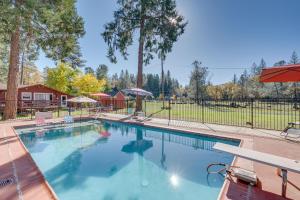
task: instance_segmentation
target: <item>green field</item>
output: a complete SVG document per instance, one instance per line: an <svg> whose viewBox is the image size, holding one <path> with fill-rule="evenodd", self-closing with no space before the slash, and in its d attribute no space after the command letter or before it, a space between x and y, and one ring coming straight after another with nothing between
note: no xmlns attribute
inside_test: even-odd
<svg viewBox="0 0 300 200"><path fill-rule="evenodd" d="M280 130L284 129L287 126L288 122L300 121L300 110L293 109L293 103L283 102L253 102L253 110L250 102L239 102L235 104L235 107L231 106L231 102L225 101L219 101L217 102L213 101L198 105L194 103L171 103L170 105L171 109L169 111L169 102L165 101L164 105L168 108L163 109L163 102L148 101L143 103L143 109L146 113L147 117L153 113L153 117L160 118L169 119L169 114L171 120L178 120L198 122L221 124L227 125L252 127L252 121L254 128L258 128ZM122 113L126 113L126 109L116 111Z"/></svg>

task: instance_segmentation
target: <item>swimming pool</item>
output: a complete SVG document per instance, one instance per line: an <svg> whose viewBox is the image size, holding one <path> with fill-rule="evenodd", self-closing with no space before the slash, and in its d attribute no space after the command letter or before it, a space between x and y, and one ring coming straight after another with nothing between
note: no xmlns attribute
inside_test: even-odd
<svg viewBox="0 0 300 200"><path fill-rule="evenodd" d="M167 200L185 200L203 199L208 200L217 198L225 178L217 174L207 175L206 168L210 163L217 162L232 163L233 155L212 150L213 145L218 142L234 145L238 145L239 141L221 139L196 135L185 134L178 132L107 121L96 123L92 122L76 123L66 127L55 127L42 131L34 131L30 129L17 129L21 139L45 177L52 187L59 198L63 200L90 199L113 200L154 200L158 199Z"/></svg>

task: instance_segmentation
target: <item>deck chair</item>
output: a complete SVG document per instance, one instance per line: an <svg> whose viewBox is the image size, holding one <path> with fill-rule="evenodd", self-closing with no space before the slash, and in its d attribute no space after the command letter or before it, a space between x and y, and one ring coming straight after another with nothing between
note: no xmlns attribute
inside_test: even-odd
<svg viewBox="0 0 300 200"><path fill-rule="evenodd" d="M64 116L64 121L62 121L66 124L73 123L74 121L73 117L69 115L65 115L67 116Z"/></svg>
<svg viewBox="0 0 300 200"><path fill-rule="evenodd" d="M36 120L36 126L42 126L46 125L46 122L44 117L37 117Z"/></svg>
<svg viewBox="0 0 300 200"><path fill-rule="evenodd" d="M300 129L297 129L296 126L300 126L300 122L289 122L287 127L280 133L280 135L286 137L284 138L288 137L289 135L293 135L295 136L290 136L291 137L296 138L300 138ZM292 134L288 132L290 131L288 130L292 130L294 129L296 130L291 132L293 132Z"/></svg>

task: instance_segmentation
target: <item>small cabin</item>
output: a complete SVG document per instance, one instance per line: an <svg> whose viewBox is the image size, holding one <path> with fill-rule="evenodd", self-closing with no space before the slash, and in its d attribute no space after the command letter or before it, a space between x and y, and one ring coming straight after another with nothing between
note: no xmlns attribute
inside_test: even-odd
<svg viewBox="0 0 300 200"><path fill-rule="evenodd" d="M91 96L94 96L102 106L107 107L108 107L112 106L114 110L115 109L122 109L126 107L126 98L124 94L116 88L113 88L112 91L107 94L103 93L99 93L91 94Z"/></svg>
<svg viewBox="0 0 300 200"><path fill-rule="evenodd" d="M67 105L67 99L72 97L72 96L49 87L42 84L35 84L31 85L20 85L18 88L18 109L23 108L41 108L62 107L66 107ZM0 101L2 105L5 103L5 99L7 90L7 86L5 84L1 84L0 87Z"/></svg>
<svg viewBox="0 0 300 200"><path fill-rule="evenodd" d="M108 94L113 97L112 100L112 105L113 105L115 109L122 109L126 107L126 96L120 91L116 88L113 88L111 92Z"/></svg>

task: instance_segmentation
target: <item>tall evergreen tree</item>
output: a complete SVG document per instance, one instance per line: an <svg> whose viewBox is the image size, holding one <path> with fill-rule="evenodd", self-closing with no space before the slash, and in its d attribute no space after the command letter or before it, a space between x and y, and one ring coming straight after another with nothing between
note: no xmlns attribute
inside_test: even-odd
<svg viewBox="0 0 300 200"><path fill-rule="evenodd" d="M86 75L87 74L91 74L94 75L95 73L94 69L91 67L85 67L84 71Z"/></svg>
<svg viewBox="0 0 300 200"><path fill-rule="evenodd" d="M139 30L138 37L139 48L138 49L138 61L137 84L138 89L143 87L143 64L149 64L150 60L154 58L153 53L157 52L160 46L164 46L166 50L165 52L170 52L174 42L176 42L178 37L182 34L186 25L183 18L176 10L176 5L175 0L118 0L119 9L114 12L114 19L112 22L105 24L105 31L101 34L108 45L108 56L113 63L117 61L115 54L116 49L119 51L126 60L128 53L128 48L133 42L134 31ZM140 97L138 96L136 100L136 110L138 111L142 110L142 102Z"/></svg>
<svg viewBox="0 0 300 200"><path fill-rule="evenodd" d="M237 81L237 76L238 75L234 74L232 82L235 84L237 84L237 83L238 79Z"/></svg>
<svg viewBox="0 0 300 200"><path fill-rule="evenodd" d="M8 68L9 58L8 51L9 53L9 45L8 41L1 37L1 34L0 36L0 83L6 83L7 81Z"/></svg>
<svg viewBox="0 0 300 200"><path fill-rule="evenodd" d="M25 35L30 34L34 40L33 43L42 49L46 54L46 56L55 60L62 60L65 58L69 57L76 47L78 38L83 36L84 32L83 27L83 22L82 18L78 16L75 6L75 0L39 1L41 0L16 0L12 1L8 0L3 0L0 4L0 29L1 33L10 38L10 59L7 85L9 85L6 96L6 105L4 111L4 119L13 119L16 117L17 103L17 93L19 78L18 80L21 46L21 38Z"/></svg>
<svg viewBox="0 0 300 200"><path fill-rule="evenodd" d="M294 50L293 52L290 59L289 64L298 64L300 62L297 54Z"/></svg>
<svg viewBox="0 0 300 200"><path fill-rule="evenodd" d="M196 60L192 64L194 68L191 74L190 81L190 88L192 95L193 95L196 102L199 103L200 98L204 98L206 95L206 81L208 74L208 72L206 68L201 66L202 63Z"/></svg>
<svg viewBox="0 0 300 200"><path fill-rule="evenodd" d="M96 70L96 76L98 80L105 79L107 80L108 78L108 67L106 65L102 64L98 66Z"/></svg>

